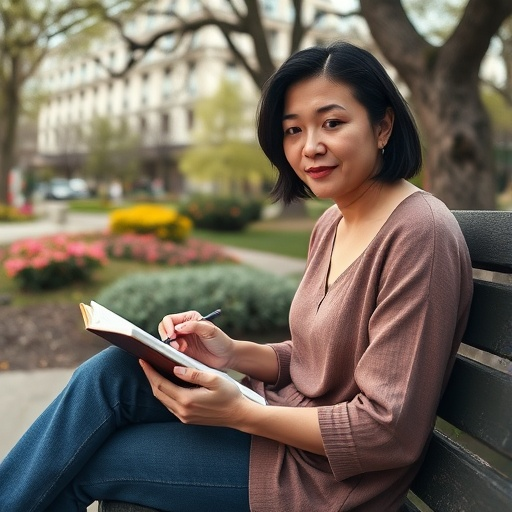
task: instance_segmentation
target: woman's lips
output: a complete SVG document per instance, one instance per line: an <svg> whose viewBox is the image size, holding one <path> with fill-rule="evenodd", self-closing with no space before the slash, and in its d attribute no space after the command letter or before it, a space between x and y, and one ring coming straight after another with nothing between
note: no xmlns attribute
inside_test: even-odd
<svg viewBox="0 0 512 512"><path fill-rule="evenodd" d="M332 172L335 168L335 166L329 166L331 167L323 166L321 167L314 167L306 169L305 171L307 175L314 179L318 179L323 178L331 174Z"/></svg>

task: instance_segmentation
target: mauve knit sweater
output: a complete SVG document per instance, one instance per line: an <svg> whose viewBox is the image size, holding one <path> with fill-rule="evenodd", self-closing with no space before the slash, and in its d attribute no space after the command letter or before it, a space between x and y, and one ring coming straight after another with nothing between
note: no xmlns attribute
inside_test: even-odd
<svg viewBox="0 0 512 512"><path fill-rule="evenodd" d="M249 484L251 511L256 512L322 512L355 510L367 512L393 511L398 509L420 464L434 424L436 408L450 372L467 322L472 294L472 272L467 247L456 220L444 204L429 194L421 191L410 195L398 206L360 257L347 268L328 289L326 283L336 228L341 216L336 206L331 207L319 220L312 234L307 266L290 311L291 340L272 345L279 360L279 380L272 386L253 381L251 385L273 405L296 407L317 407L321 433L327 456L321 456L257 436L252 437Z"/></svg>

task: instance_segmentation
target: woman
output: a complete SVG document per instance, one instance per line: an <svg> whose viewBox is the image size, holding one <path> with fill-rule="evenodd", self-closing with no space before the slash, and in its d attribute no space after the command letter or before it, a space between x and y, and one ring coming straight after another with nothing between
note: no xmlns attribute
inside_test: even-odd
<svg viewBox="0 0 512 512"><path fill-rule="evenodd" d="M286 202L310 196L333 199L334 204L319 220L312 234L307 266L290 311L291 341L268 345L233 340L210 322L201 322L197 311L166 316L159 325L161 338L177 338L174 346L216 368L231 368L247 375L247 383L266 398L270 406L261 406L243 397L235 386L214 375L177 367L176 376L197 387L177 387L141 360L142 373L133 358L112 347L78 368L66 389L41 416L4 461L0 469L0 503L8 510L82 510L96 498L135 502L163 510L341 511L397 511L419 466L433 425L436 410L467 321L472 291L471 267L464 239L453 216L441 202L407 182L421 167L421 149L415 126L405 102L378 61L367 52L344 42L325 48L309 48L290 57L270 79L263 93L257 120L260 144L279 173L273 196Z"/></svg>

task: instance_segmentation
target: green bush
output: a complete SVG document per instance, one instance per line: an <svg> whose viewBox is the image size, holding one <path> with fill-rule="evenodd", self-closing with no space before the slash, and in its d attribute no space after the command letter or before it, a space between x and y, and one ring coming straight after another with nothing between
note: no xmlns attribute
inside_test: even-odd
<svg viewBox="0 0 512 512"><path fill-rule="evenodd" d="M290 278L278 277L265 272L244 266L224 264L177 270L170 270L148 274L136 274L121 279L101 292L96 299L99 303L113 310L147 331L158 336L157 327L163 317L173 312L193 310L206 314L218 308L222 308L222 315L214 322L230 335L235 337L252 332L264 333L288 327L289 310L298 282Z"/></svg>
<svg viewBox="0 0 512 512"><path fill-rule="evenodd" d="M202 197L201 196L192 199L181 206L180 211L182 214L191 218L195 226L199 228L220 231L239 231L244 229L249 223L257 220L261 217L262 205L261 201L246 201L231 197L230 198L214 197Z"/></svg>

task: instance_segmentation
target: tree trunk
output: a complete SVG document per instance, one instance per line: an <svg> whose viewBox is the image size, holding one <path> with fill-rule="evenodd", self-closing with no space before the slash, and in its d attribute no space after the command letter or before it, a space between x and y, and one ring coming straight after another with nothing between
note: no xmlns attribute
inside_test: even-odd
<svg viewBox="0 0 512 512"><path fill-rule="evenodd" d="M425 129L423 140L426 150L425 167L425 187L452 209L494 209L496 193L492 132L489 117L478 95L478 87L459 86L437 80L427 85L421 84L423 103L415 108L421 124Z"/></svg>
<svg viewBox="0 0 512 512"><path fill-rule="evenodd" d="M9 175L14 163L14 159L19 111L20 107L19 103L18 78L18 58L14 56L11 60L11 75L5 83L4 95L5 101L0 112L1 117L0 122L0 204L7 204L9 196Z"/></svg>

